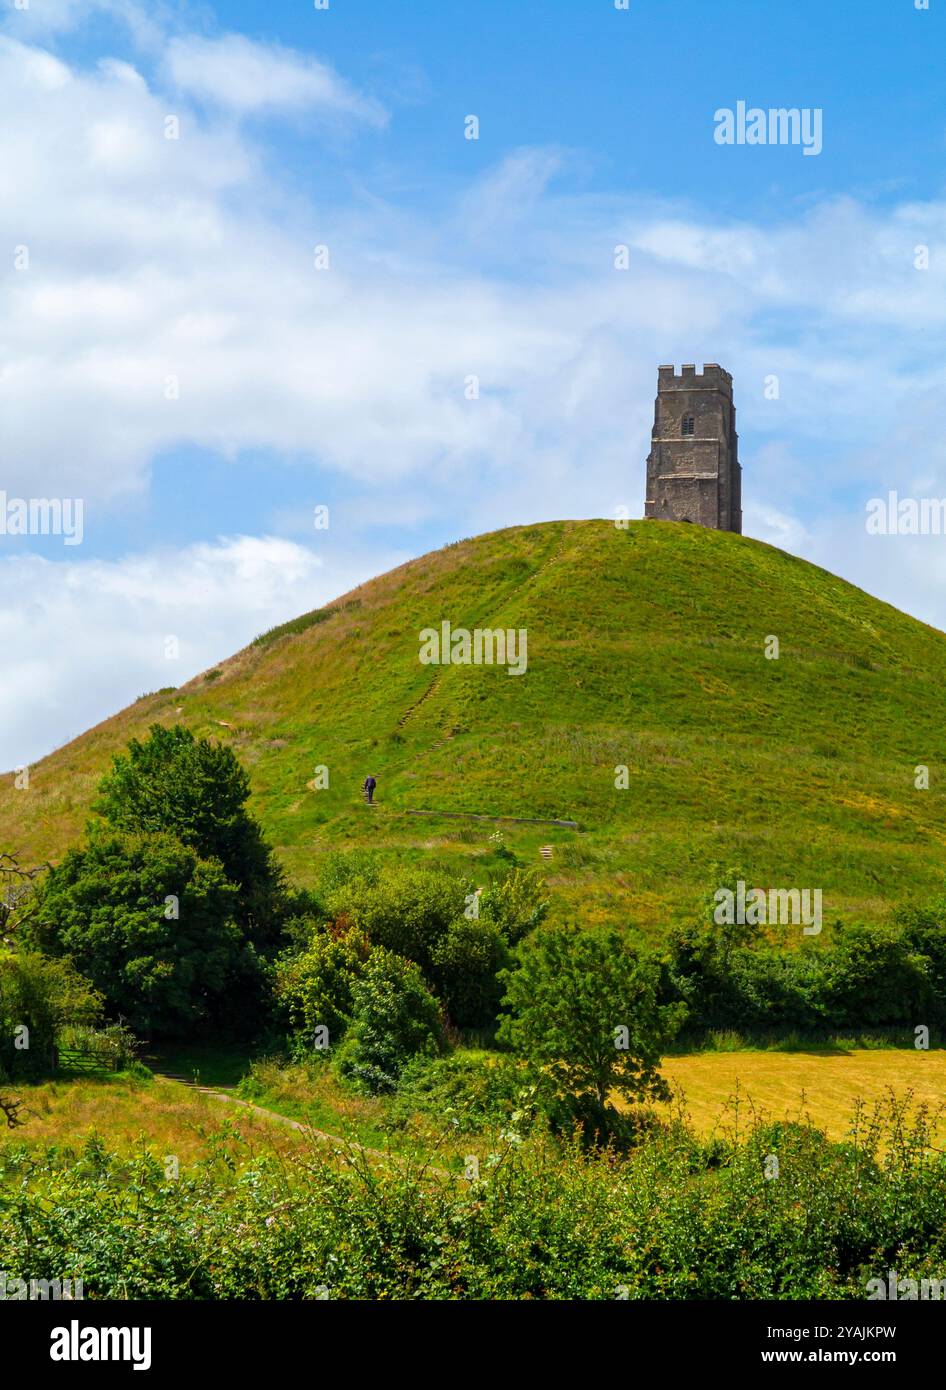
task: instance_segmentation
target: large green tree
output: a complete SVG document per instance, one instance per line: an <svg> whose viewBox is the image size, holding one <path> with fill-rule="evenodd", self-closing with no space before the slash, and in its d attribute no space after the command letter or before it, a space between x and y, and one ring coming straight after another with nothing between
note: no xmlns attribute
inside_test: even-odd
<svg viewBox="0 0 946 1390"><path fill-rule="evenodd" d="M631 1101L666 1098L668 1090L659 1070L662 1052L680 1025L682 1012L679 1006L659 1006L657 1001L658 965L641 954L615 929L558 925L533 932L516 950L517 967L505 972L507 987L504 1003L510 1012L500 1022L499 1037L530 1060L550 1100L570 1100L578 1113L596 1112L603 1117L612 1091Z"/></svg>
<svg viewBox="0 0 946 1390"><path fill-rule="evenodd" d="M196 738L186 727L153 724L145 741L131 740L126 753L115 756L110 770L101 781L95 808L114 829L135 833L169 832L205 860L218 859L228 879L241 889L234 913L247 926L256 945L265 950L275 945L279 938L283 883L277 864L257 822L246 809L250 791L248 775L230 749L206 738Z"/></svg>
<svg viewBox="0 0 946 1390"><path fill-rule="evenodd" d="M183 1035L202 1031L212 1024L235 1022L254 994L260 973L257 955L234 915L238 893L217 859L201 859L195 850L167 834L126 835L99 828L82 848L74 849L43 880L25 932L25 940L51 956L70 956L78 970L105 996L112 1013L125 1017L137 1033Z"/></svg>

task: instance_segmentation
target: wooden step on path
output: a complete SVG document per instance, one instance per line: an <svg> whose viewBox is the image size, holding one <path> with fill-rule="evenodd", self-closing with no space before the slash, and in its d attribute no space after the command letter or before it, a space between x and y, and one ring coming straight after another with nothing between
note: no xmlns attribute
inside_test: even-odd
<svg viewBox="0 0 946 1390"><path fill-rule="evenodd" d="M441 811L408 809L403 814L417 816L473 819L478 821L505 822L528 824L542 824L578 830L578 823L572 820L543 818L522 817L503 815L488 815L484 814Z"/></svg>
<svg viewBox="0 0 946 1390"><path fill-rule="evenodd" d="M441 678L441 672L438 670L429 686L399 719L397 725L398 728L402 728L413 716L420 707L434 692L438 686Z"/></svg>
<svg viewBox="0 0 946 1390"><path fill-rule="evenodd" d="M443 746L447 743L455 739L462 730L458 729L452 729L442 736L438 741L431 745L429 751L433 751Z"/></svg>

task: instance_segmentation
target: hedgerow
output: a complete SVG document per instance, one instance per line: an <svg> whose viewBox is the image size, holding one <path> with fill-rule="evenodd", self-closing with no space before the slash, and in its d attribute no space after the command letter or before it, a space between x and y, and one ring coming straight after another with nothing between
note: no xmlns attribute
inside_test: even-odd
<svg viewBox="0 0 946 1390"><path fill-rule="evenodd" d="M930 1144L930 1118L921 1113L907 1126L904 1107L891 1104L884 1115L857 1114L850 1138L834 1143L808 1124L756 1124L744 1136L702 1143L679 1122L652 1135L626 1157L536 1139L483 1142L474 1181L437 1169L426 1155L382 1159L353 1149L345 1158L314 1144L303 1161L287 1165L270 1154L234 1172L211 1159L172 1182L154 1157L121 1160L93 1140L79 1158L14 1150L3 1159L0 1205L0 1264L9 1278L82 1278L85 1298L255 1299L618 1299L864 1298L869 1278L940 1277L946 1270L946 1161Z"/></svg>

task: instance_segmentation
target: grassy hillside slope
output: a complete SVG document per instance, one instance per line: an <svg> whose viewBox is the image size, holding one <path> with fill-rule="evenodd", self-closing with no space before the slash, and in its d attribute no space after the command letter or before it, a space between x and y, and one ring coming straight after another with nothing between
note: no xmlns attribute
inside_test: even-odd
<svg viewBox="0 0 946 1390"><path fill-rule="evenodd" d="M316 617L291 623L173 693L145 697L34 766L29 791L16 791L6 776L0 794L0 846L18 849L26 860L55 859L80 835L97 782L112 753L154 721L180 722L231 743L251 771L255 810L293 875L310 883L326 850L356 846L467 863L480 882L497 863L490 823L409 816L409 809L574 819L580 830L502 824L504 841L524 862L539 863L539 845L554 845L548 874L562 910L653 928L688 908L714 861L743 865L756 886L823 888L825 917L877 917L894 900L937 892L946 873L944 800L946 637L818 568L754 540L681 524L638 522L623 530L601 521L513 528L446 547L365 584ZM446 618L455 626L527 628L529 671L518 679L489 666L421 666L418 633ZM379 779L378 807L364 807L359 786L368 771ZM329 789L309 789L318 764L329 767ZM930 767L930 791L914 789L914 767ZM628 766L630 787L615 790L615 767ZM767 636L780 639L779 660L764 658Z"/></svg>

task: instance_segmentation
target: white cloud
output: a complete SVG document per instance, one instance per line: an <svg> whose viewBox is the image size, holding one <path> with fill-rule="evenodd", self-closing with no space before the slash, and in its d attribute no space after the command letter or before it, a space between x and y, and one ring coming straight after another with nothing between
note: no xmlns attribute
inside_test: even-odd
<svg viewBox="0 0 946 1390"><path fill-rule="evenodd" d="M74 30L91 19L106 15L127 30L136 43L154 45L160 41L163 27L171 12L168 3L141 5L135 0L29 0L27 8L15 8L9 0L4 17L5 24L15 33L31 39L47 39Z"/></svg>
<svg viewBox="0 0 946 1390"><path fill-rule="evenodd" d="M691 210L632 199L556 196L555 179L572 157L557 151L521 150L457 195L413 214L372 194L343 207L324 198L318 169L305 189L282 186L233 115L279 110L349 121L377 141L380 112L319 62L231 35L218 40L177 36L159 83L126 60L108 59L89 71L47 54L24 40L0 36L0 106L5 141L0 177L0 405L4 489L11 495L84 496L88 534L124 495L144 492L154 457L182 442L231 457L246 449L289 457L311 478L331 469L363 484L369 499L348 539L357 550L358 527L445 517L459 535L548 517L640 513L657 363L717 359L734 372L743 445L747 531L801 552L946 626L946 600L928 597L922 565L894 566L895 549L863 548L857 499L916 479L946 496L946 456L938 426L946 363L946 261L934 252L929 271L913 269L914 246L946 244L946 204L933 201L884 211L839 199L766 225L710 225ZM143 690L185 678L165 674L159 639L201 616L185 674L216 661L263 628L349 587L342 575L318 570L305 549L249 540L120 562L15 558L0 563L0 620L10 653L0 705L9 763L33 757ZM352 568L351 583L395 561L379 553ZM34 595L30 622L21 626L13 606L24 587ZM12 270L12 247L29 247L30 270ZM331 270L313 269L315 244L329 245ZM77 8L60 3L43 11L65 26ZM612 268L617 243L631 247L630 270ZM167 115L181 116L181 139L164 139ZM471 374L480 378L479 400L467 400L463 387ZM762 383L777 374L779 399L766 400ZM179 380L179 400L165 397L170 376Z"/></svg>
<svg viewBox="0 0 946 1390"><path fill-rule="evenodd" d="M280 538L238 536L176 550L161 550L116 561L50 561L34 555L9 558L0 563L0 636L7 659L0 694L0 768L10 768L39 758L145 692L182 683L244 646L259 632L328 601L371 575L371 565L357 557L326 564L308 548ZM165 638L177 637L181 655L174 661L165 656ZM385 561L395 564L405 557L386 554Z"/></svg>
<svg viewBox="0 0 946 1390"><path fill-rule="evenodd" d="M555 176L562 170L565 160L559 151L541 148L525 148L509 156L477 182L471 190L460 198L456 222L464 237L479 244L495 244L497 238L522 234L521 225L523 219L533 214Z"/></svg>
<svg viewBox="0 0 946 1390"><path fill-rule="evenodd" d="M262 44L233 33L210 39L192 36L171 39L163 67L171 86L185 94L241 114L306 111L340 114L382 124L386 116L380 104L358 93L326 64L275 44Z"/></svg>
<svg viewBox="0 0 946 1390"><path fill-rule="evenodd" d="M146 488L153 457L183 441L229 455L248 449L273 451L392 490L417 485L491 521L497 497L516 493L556 508L610 506L616 486L638 499L657 361L717 358L735 372L741 421L763 438L800 430L831 440L834 476L843 479L846 426L878 425L875 380L885 381L885 400L941 388L946 330L946 268L912 269L913 244L946 239L946 204L914 205L884 214L839 201L771 227L705 226L692 213L626 200L557 199L550 183L570 158L558 152L520 150L450 204L417 218L373 200L369 210L319 207L274 183L256 143L150 87L133 66L112 60L90 72L68 68L38 50L0 37L5 156L0 175L0 247L29 246L30 270L0 275L0 394L9 492L84 496L91 507ZM338 95L324 69L231 35L223 40L177 39L171 63L186 81L216 83L232 52L262 64L254 79L234 64L232 101L259 99ZM632 247L630 271L613 270L613 247L621 241ZM763 401L762 380L775 372L782 382L779 402ZM183 121L180 141L164 139L164 118L175 110ZM328 245L332 269L314 270L313 248ZM804 491L807 463L792 472L792 494ZM465 399L466 378L480 377L480 400ZM928 336L919 370L914 336L921 325ZM802 329L786 337L786 319L804 310ZM179 380L179 399L166 399L169 377ZM554 497L544 481L551 472L561 481Z"/></svg>

